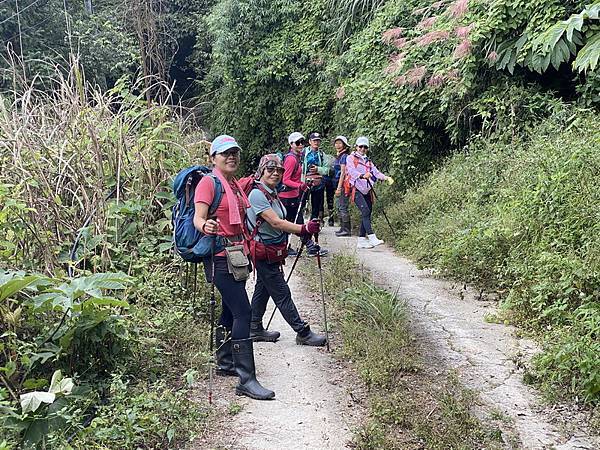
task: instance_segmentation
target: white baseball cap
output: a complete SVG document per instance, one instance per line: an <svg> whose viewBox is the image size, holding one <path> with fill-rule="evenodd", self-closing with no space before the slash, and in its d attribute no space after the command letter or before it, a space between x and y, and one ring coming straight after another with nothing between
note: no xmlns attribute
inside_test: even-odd
<svg viewBox="0 0 600 450"><path fill-rule="evenodd" d="M357 138L355 146L364 146L369 147L369 140L367 137L363 136Z"/></svg>
<svg viewBox="0 0 600 450"><path fill-rule="evenodd" d="M299 132L294 132L290 134L288 138L288 143L291 144L301 139L305 140L305 137Z"/></svg>

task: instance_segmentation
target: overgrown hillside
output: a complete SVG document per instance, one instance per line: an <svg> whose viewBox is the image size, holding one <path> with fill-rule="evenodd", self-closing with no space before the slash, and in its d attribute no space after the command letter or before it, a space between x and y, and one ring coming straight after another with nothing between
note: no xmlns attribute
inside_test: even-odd
<svg viewBox="0 0 600 450"><path fill-rule="evenodd" d="M600 158L598 152L600 134L596 113L568 110L558 112L535 128L528 138L516 139L509 135L473 140L469 146L431 174L424 183L410 190L399 204L385 206L389 217L399 232L398 248L414 257L422 265L436 267L445 275L477 284L500 293L504 312L498 319L518 324L543 337L545 352L536 358L530 376L555 397L565 393L584 402L597 403L600 395L600 303L600 212ZM384 221L379 220L379 229L386 232Z"/></svg>
<svg viewBox="0 0 600 450"><path fill-rule="evenodd" d="M204 152L192 143L193 135L165 104L148 108L141 84L131 86L122 80L106 93L88 86L77 66L66 76L57 71L43 92L34 87L0 98L0 336L0 449L27 448L99 448L122 448L167 448L185 443L206 417L207 409L202 403L188 400L188 389L207 359L206 305L202 306L202 287L170 253L169 208L172 204L169 183L170 176Z"/></svg>
<svg viewBox="0 0 600 450"><path fill-rule="evenodd" d="M399 180L394 190L386 191L384 206L402 235L397 247L414 255L422 264L440 268L448 275L500 291L508 319L542 335L547 349L537 362L531 378L582 401L596 403L600 397L599 323L597 265L597 135L600 80L596 71L600 54L600 2L581 1L458 0L448 1L281 1L267 2L222 0L213 10L209 28L214 40L211 67L204 84L215 98L209 117L214 128L234 131L254 154L285 146L285 137L291 130L322 131L326 136L367 134L371 139L373 160ZM387 224L381 219L377 230L386 231Z"/></svg>

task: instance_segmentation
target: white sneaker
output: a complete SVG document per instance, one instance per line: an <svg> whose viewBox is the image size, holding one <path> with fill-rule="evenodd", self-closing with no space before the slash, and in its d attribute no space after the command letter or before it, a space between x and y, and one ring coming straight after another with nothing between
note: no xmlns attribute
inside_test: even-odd
<svg viewBox="0 0 600 450"><path fill-rule="evenodd" d="M376 246L380 245L384 243L384 241L377 238L375 234L372 234L368 235L368 240L373 247Z"/></svg>
<svg viewBox="0 0 600 450"><path fill-rule="evenodd" d="M369 249L374 247L373 245L367 237L358 237L357 246L357 248Z"/></svg>

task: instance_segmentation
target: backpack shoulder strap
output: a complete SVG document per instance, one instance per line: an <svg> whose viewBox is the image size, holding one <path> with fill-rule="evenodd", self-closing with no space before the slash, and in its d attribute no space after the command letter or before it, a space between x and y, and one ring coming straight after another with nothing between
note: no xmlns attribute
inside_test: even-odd
<svg viewBox="0 0 600 450"><path fill-rule="evenodd" d="M285 161L288 156L292 156L294 159L296 163L294 170L294 172L297 170L300 165L300 160L301 158L289 151L283 156L282 163L285 164Z"/></svg>
<svg viewBox="0 0 600 450"><path fill-rule="evenodd" d="M266 189L260 182L255 182L253 189L256 189L263 193L271 205L272 205L275 199L277 199L277 195L269 192ZM255 223L250 237L251 241L258 234L260 237L259 228L264 222L264 219L258 214L256 218L256 223ZM249 217L250 216L246 216L246 220L250 223ZM262 242L262 237L261 240Z"/></svg>
<svg viewBox="0 0 600 450"><path fill-rule="evenodd" d="M214 193L213 200L209 208L209 216L213 216L216 212L223 196L224 189L220 180L214 174L210 173L210 174L205 175L210 177L213 181L214 185Z"/></svg>

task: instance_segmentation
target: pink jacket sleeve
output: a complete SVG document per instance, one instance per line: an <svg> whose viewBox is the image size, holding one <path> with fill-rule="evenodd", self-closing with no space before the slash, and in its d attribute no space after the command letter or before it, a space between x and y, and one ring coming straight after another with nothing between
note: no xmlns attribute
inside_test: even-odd
<svg viewBox="0 0 600 450"><path fill-rule="evenodd" d="M381 173L373 163L370 164L372 164L371 169L371 171L374 177L379 180L383 180L387 177L382 173Z"/></svg>
<svg viewBox="0 0 600 450"><path fill-rule="evenodd" d="M296 170L297 160L293 157L286 157L284 163L284 172L282 181L284 185L291 189L299 188L302 184L302 182L295 180L291 178Z"/></svg>

